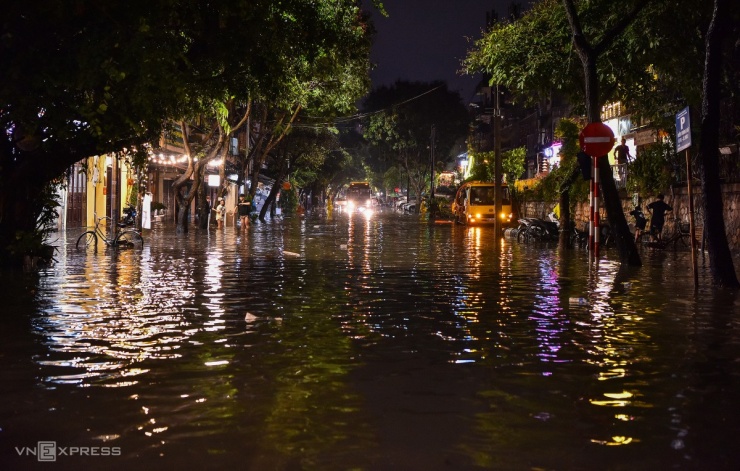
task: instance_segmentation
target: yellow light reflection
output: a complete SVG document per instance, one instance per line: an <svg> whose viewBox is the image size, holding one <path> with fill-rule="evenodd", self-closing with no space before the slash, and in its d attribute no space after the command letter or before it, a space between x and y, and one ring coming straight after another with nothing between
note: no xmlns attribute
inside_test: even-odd
<svg viewBox="0 0 740 471"><path fill-rule="evenodd" d="M622 368L616 368L610 370L599 373L598 379L601 381L617 378L622 378L626 376L626 370Z"/></svg>
<svg viewBox="0 0 740 471"><path fill-rule="evenodd" d="M176 269L161 268L146 249L142 251L126 251L88 254L79 265L67 267L68 258L62 257L58 269L68 274L61 283L59 295L54 305L45 310L37 322L38 332L44 337L50 351L63 353L38 360L39 365L51 368L43 380L52 383L75 384L80 387L95 386L110 388L129 387L140 383L131 377L147 375L151 369L141 367L140 362L152 359L171 359L180 357L179 349L190 336L198 333L198 329L188 329L189 322L181 307L192 302L195 292L188 280L184 280L179 271L192 273L194 260L187 258L178 259ZM209 293L214 295L211 305L223 312L220 290L219 257L211 257L205 275L212 288ZM223 323L215 320L211 324L220 324L216 328L223 329Z"/></svg>
<svg viewBox="0 0 740 471"><path fill-rule="evenodd" d="M622 401L614 400L610 401L600 400L590 400L589 402L594 405L598 406L619 407L624 407L628 405L629 405L629 401Z"/></svg>
<svg viewBox="0 0 740 471"><path fill-rule="evenodd" d="M605 393L604 396L613 399L628 399L634 396L633 395L633 394L626 391L624 391L620 393Z"/></svg>
<svg viewBox="0 0 740 471"><path fill-rule="evenodd" d="M596 444L608 446L616 446L627 445L639 441L629 437L619 436L615 436L608 440L601 440L591 439L591 442Z"/></svg>

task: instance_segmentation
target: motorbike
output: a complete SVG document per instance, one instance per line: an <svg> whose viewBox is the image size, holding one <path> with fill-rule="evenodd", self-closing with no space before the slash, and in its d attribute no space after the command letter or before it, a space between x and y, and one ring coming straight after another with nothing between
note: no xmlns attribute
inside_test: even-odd
<svg viewBox="0 0 740 471"><path fill-rule="evenodd" d="M126 227L135 225L136 221L137 211L133 205L129 204L123 209L123 215L118 225L121 227Z"/></svg>
<svg viewBox="0 0 740 471"><path fill-rule="evenodd" d="M517 233L517 240L520 242L532 240L550 241L554 241L558 240L559 232L559 223L549 220L545 220L538 218L518 218L519 226Z"/></svg>

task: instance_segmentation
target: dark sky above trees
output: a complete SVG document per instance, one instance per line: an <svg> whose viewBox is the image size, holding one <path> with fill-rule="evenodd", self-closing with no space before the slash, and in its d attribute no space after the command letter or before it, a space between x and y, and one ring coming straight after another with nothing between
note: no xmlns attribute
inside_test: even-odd
<svg viewBox="0 0 740 471"><path fill-rule="evenodd" d="M472 41L481 37L488 13L495 11L501 18L506 17L511 0L382 0L389 16L384 18L374 8L370 8L377 32L370 59L377 65L371 75L374 87L391 84L398 79L417 81L445 80L450 90L459 92L464 102L469 103L480 76L459 75L461 61L472 46ZM523 7L531 3L527 0L519 0Z"/></svg>

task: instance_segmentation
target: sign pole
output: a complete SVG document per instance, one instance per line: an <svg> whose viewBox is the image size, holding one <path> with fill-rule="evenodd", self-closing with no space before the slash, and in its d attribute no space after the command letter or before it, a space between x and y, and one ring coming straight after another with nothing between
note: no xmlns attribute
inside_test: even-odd
<svg viewBox="0 0 740 471"><path fill-rule="evenodd" d="M687 149L685 154L686 158L687 180L687 185L689 205L689 220L690 228L691 254L692 266L695 290L698 289L698 273L696 249L695 228L694 207L693 203L692 182L692 176L689 150Z"/></svg>
<svg viewBox="0 0 740 471"><path fill-rule="evenodd" d="M601 122L594 122L589 124L580 132L579 139L581 150L592 157L592 167L590 200L589 247L590 251L589 256L590 260L595 259L599 256L600 233L600 224L599 220L600 214L600 193L599 157L607 155L609 151L613 148L615 141L613 131L607 126Z"/></svg>
<svg viewBox="0 0 740 471"><path fill-rule="evenodd" d="M600 196L599 191L600 179L598 161L599 157L595 156L593 158L594 165L592 182L593 180L594 205L592 218L593 230L593 254L595 260L599 255L600 233Z"/></svg>
<svg viewBox="0 0 740 471"><path fill-rule="evenodd" d="M592 173L590 181L589 190L589 238L588 242L589 256L590 261L593 257L594 241L594 228L593 224L594 220L594 196L593 161L593 156L591 161L592 169Z"/></svg>
<svg viewBox="0 0 740 471"><path fill-rule="evenodd" d="M687 186L689 203L689 216L691 247L691 255L693 272L695 289L698 289L698 268L696 262L696 254L695 231L692 189L692 176L689 151L692 143L690 116L690 108L686 107L676 114L676 153L686 149Z"/></svg>

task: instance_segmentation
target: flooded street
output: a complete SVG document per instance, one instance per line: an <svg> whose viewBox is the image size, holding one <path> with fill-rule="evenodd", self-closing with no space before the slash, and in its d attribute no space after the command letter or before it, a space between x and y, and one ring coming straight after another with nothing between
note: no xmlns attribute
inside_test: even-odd
<svg viewBox="0 0 740 471"><path fill-rule="evenodd" d="M555 246L492 241L493 228L427 224L416 217L383 212L370 219L338 213L332 219L312 218L253 224L245 235L234 228L176 236L174 227L161 225L146 235L144 250L75 250L76 231L60 234L58 263L35 277L3 279L0 341L0 469L133 469L364 470L627 470L684 469L736 470L740 465L740 296L708 289L706 261L699 257L702 288L695 294L689 252L643 252L643 268L620 271L614 248L592 266L584 249L559 252ZM54 442L56 463L41 462L41 442Z"/></svg>

